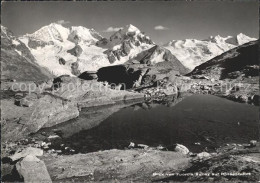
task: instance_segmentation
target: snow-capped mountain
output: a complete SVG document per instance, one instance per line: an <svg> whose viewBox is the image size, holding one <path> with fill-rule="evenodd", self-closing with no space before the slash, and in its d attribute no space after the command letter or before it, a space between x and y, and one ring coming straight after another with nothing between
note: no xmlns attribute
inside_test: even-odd
<svg viewBox="0 0 260 183"><path fill-rule="evenodd" d="M154 45L148 36L144 35L140 30L132 25L125 26L124 28L115 33L108 39L104 38L93 29L89 29L81 26L74 26L67 28L55 23L50 23L52 24L43 27L32 34L27 34L19 38L29 48L39 64L40 65L49 69L53 74L58 76L63 74L76 75L85 71L95 71L101 67L112 65L122 64L142 51L149 48Z"/></svg>
<svg viewBox="0 0 260 183"><path fill-rule="evenodd" d="M105 54L103 54L104 49L99 47L95 46L95 44L98 40L103 38L93 29L88 29L82 26L66 28L59 24L51 23L50 25L42 27L42 28L32 34L27 34L19 38L23 42L27 45L31 52L35 57L38 63L42 66L49 69L54 75L60 75L67 74L72 75L79 72L87 70L94 70L104 65L109 64Z"/></svg>
<svg viewBox="0 0 260 183"><path fill-rule="evenodd" d="M119 61L123 62L127 61L135 56L139 53L150 48L155 45L151 39L143 33L136 27L130 24L124 27L118 31L113 34L109 39L104 38L97 42L96 45L107 49L105 53L106 53L111 64L117 61Z"/></svg>
<svg viewBox="0 0 260 183"><path fill-rule="evenodd" d="M180 40L173 40L163 46L168 49L172 52L173 56L174 55L180 60L183 65L192 70L193 69L197 66L223 53L233 48L251 41L256 40L255 38L251 38L241 33L234 37L230 36L226 37L216 36L212 36L207 39L203 40L190 39Z"/></svg>
<svg viewBox="0 0 260 183"><path fill-rule="evenodd" d="M240 34L234 37L230 36L226 37L216 36L203 40L190 39L180 40L175 40L171 41L163 47L156 47L156 44L147 35L131 24L124 27L111 35L108 39L103 37L93 29L89 29L81 26L73 26L68 28L56 23L51 23L51 24L43 27L31 34L27 34L20 37L18 41L27 46L29 52L35 59L38 64L43 67L48 69L52 74L58 76L66 74L79 76L78 75L86 71L97 71L99 68L114 65L123 64L130 60L136 60L140 55L143 56L142 61L146 60L148 64L157 64L160 62L165 62L170 54L175 59L171 59L179 62L186 67L177 66L176 68L182 69L181 73L187 72L187 68L191 70L195 67L235 47L255 39L249 37L243 34Z"/></svg>
<svg viewBox="0 0 260 183"><path fill-rule="evenodd" d="M152 65L156 67L156 68L160 68L160 70L165 69L171 69L178 72L178 73L185 74L189 72L190 70L185 67L181 63L170 51L165 48L161 46L155 45L155 46L140 53L135 57L134 58L129 60L128 62L131 63L139 63L143 64Z"/></svg>
<svg viewBox="0 0 260 183"><path fill-rule="evenodd" d="M22 43L19 39L15 37L11 31L10 31L5 27L1 25L1 77L2 79L21 80L25 81L26 80L30 81L37 80L46 80L52 77L51 73L37 64L36 60L24 43Z"/></svg>

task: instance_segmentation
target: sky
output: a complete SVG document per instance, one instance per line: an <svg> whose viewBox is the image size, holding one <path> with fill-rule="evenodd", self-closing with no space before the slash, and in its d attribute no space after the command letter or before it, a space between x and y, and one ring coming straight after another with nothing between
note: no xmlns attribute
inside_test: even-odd
<svg viewBox="0 0 260 183"><path fill-rule="evenodd" d="M131 24L135 26L152 38L152 40L158 44L163 44L173 40L186 39L190 38L199 39L204 39L212 35L218 35L222 36L235 35L241 32L251 37L258 38L259 32L258 5L258 1L241 0L239 1L186 1L148 1L144 2L130 1L114 1L74 2L70 1L56 2L2 2L2 15L1 20L2 24L11 30L15 35L19 36L28 33L32 33L44 26L54 22L62 23L65 27L74 26L83 26L89 28L93 28L105 37L109 37L113 32L126 25Z"/></svg>

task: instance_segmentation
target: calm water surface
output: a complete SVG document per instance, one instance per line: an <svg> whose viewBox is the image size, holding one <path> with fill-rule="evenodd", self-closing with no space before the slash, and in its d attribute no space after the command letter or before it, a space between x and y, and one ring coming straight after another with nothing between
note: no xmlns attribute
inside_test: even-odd
<svg viewBox="0 0 260 183"><path fill-rule="evenodd" d="M73 133L73 127L70 126L60 127L60 134L63 138L61 143L63 143L79 152L83 153L115 148L122 149L128 146L130 142L145 144L151 146L156 146L161 145L166 146L170 151L173 144L178 143L187 146L191 151L196 152L202 151L206 148L210 151L226 143L246 143L250 140L254 139L258 139L258 123L259 119L258 114L259 108L255 106L233 102L225 99L210 95L194 95L180 100L175 98L162 102L146 102L134 104L124 108L115 110L111 113L111 109L101 109L102 113L95 112L96 116L91 113L91 117L83 115L80 123L84 123L88 124L88 121L99 118L98 123L93 128L86 130L77 128L77 132ZM101 116L105 114L107 115L104 120Z"/></svg>

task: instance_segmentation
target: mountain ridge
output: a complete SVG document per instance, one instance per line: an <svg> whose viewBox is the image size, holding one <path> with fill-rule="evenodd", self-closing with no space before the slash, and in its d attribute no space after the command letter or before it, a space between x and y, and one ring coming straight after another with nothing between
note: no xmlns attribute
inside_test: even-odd
<svg viewBox="0 0 260 183"><path fill-rule="evenodd" d="M37 64L46 69L50 72L57 76L66 74L71 76L76 75L76 76L86 71L96 71L102 67L124 64L130 60L136 60L137 57L148 52L156 46L157 49L148 57L148 64L157 64L160 62L164 62L169 58L173 58L171 62L176 62L177 67L173 69L179 69L183 73L187 72L197 66L243 43L245 43L253 39L241 33L236 36L229 36L225 37L217 36L212 36L203 40L190 39L180 40L173 40L162 46L160 46L153 42L149 36L148 36L132 24L127 25L115 32L108 38L104 37L92 28L91 29L81 26L76 26L64 27L62 24L52 23L43 27L31 34L26 34L18 38L21 42L25 44L35 59Z"/></svg>
<svg viewBox="0 0 260 183"><path fill-rule="evenodd" d="M73 75L87 71L97 71L99 68L114 65L123 64L129 60L135 58L138 54L151 48L156 45L150 38L133 25L130 24L115 32L111 35L109 39L103 37L93 29L89 29L81 26L73 26L66 28L58 24L52 23L49 25L43 27L31 34L27 34L19 38L31 51L41 66L47 68L57 76L65 74ZM163 59L156 61L161 63L165 60ZM58 61L62 59L62 62Z"/></svg>
<svg viewBox="0 0 260 183"><path fill-rule="evenodd" d="M163 46L171 51L173 55L174 55L180 60L182 64L191 70L192 70L197 66L223 53L231 49L248 42L256 40L255 38L251 38L241 33L239 35L233 36L222 37L218 35L216 36L210 36L209 38L202 40L193 39L175 40L169 42L164 45Z"/></svg>
<svg viewBox="0 0 260 183"><path fill-rule="evenodd" d="M250 77L259 75L258 50L259 39L255 41L252 41L239 46L232 49L196 67L193 71L186 75L189 75L187 76L200 75L204 75L212 78L219 79L224 79L228 78L231 79L235 79L242 75L246 76L246 77L250 76Z"/></svg>
<svg viewBox="0 0 260 183"><path fill-rule="evenodd" d="M29 50L28 49L19 39L14 36L12 32L5 27L1 25L1 79L4 79L22 81L20 80L26 81L47 80L53 77L53 75L46 69L37 64L36 60Z"/></svg>

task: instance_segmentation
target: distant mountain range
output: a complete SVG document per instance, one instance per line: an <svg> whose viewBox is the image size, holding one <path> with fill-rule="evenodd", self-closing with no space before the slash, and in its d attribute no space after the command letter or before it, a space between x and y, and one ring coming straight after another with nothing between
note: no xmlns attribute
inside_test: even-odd
<svg viewBox="0 0 260 183"><path fill-rule="evenodd" d="M131 24L124 27L111 35L108 39L101 36L97 31L80 26L73 26L68 28L56 23L52 23L43 27L31 34L27 34L17 38L14 36L6 36L5 32L9 32L7 28L1 26L1 40L9 40L7 41L2 41L2 47L1 51L3 60L6 60L5 73L8 79L8 72L7 66L11 59L10 54L15 55L17 62L20 60L27 60L27 62L41 70L39 73L44 73L46 79L51 75L57 76L66 74L71 75L78 75L86 71L96 71L102 67L123 64L127 62L136 62L151 65L166 65L174 70L178 71L182 74L186 74L195 67L231 49L255 39L239 33L236 37L229 36L225 38L218 36L213 37L203 40L188 39L184 40L177 40L171 41L163 46L159 46L152 41L150 37ZM22 56L17 45L22 45Z"/></svg>
<svg viewBox="0 0 260 183"><path fill-rule="evenodd" d="M197 66L223 53L231 49L248 42L256 40L255 38L251 38L241 33L236 36L220 37L222 36L212 36L207 39L203 40L190 39L180 40L173 40L163 46L172 52L171 53L177 57L181 62L184 66L192 70Z"/></svg>

